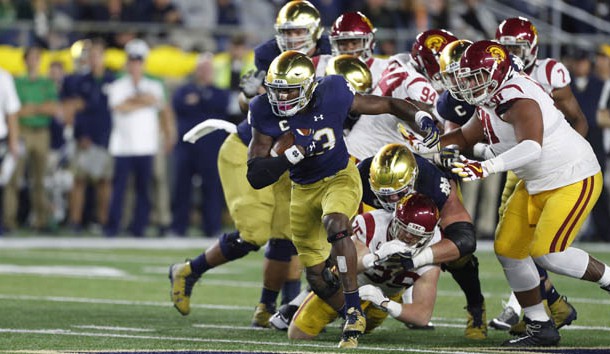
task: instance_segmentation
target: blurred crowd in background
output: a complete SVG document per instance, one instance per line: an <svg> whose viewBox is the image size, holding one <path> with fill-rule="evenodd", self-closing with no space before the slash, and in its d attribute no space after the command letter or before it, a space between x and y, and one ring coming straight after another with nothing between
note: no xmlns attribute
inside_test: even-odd
<svg viewBox="0 0 610 354"><path fill-rule="evenodd" d="M182 142L181 135L206 118L225 119L238 124L245 116L238 106L239 78L253 67L252 48L275 35L274 24L277 11L287 2L277 0L0 0L0 53L0 66L13 76L21 107L17 115L30 117L19 121L21 139L17 148L9 140L0 141L0 149L15 149L19 158L14 161L5 158L0 169L0 182L3 186L2 226L4 235L40 233L153 236L218 236L223 228L232 228L231 221L226 212L216 165L218 149L227 134L218 131L195 144ZM328 29L339 15L347 11L362 11L378 30L376 55L388 55L408 51L417 33L430 28L446 28L461 38L476 40L494 37L498 23L509 14L500 17L490 10L509 7L514 13L530 17L539 29L553 28L561 30L563 37L541 30L541 57L557 53L571 72L573 89L589 121L589 140L597 151L606 157L610 146L610 114L610 45L608 41L610 6L605 0L573 0L560 2L583 12L577 17L547 5L553 1L485 0L311 0L320 11L323 26ZM149 108L137 125L113 126L109 102L133 94L138 96L137 105ZM481 237L492 237L496 214L476 218L488 209L475 194L469 204ZM584 239L610 241L610 215L607 195L601 195L605 205L598 218L606 221L586 228ZM138 77L135 88L109 84L126 77ZM135 151L146 158L133 160L129 158ZM6 179L5 171L14 170L12 177ZM564 38L588 38L581 41L569 41Z"/></svg>

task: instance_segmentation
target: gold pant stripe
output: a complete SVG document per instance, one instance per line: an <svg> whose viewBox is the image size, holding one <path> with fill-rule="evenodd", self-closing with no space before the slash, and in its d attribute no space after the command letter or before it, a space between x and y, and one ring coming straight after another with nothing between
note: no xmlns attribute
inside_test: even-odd
<svg viewBox="0 0 610 354"><path fill-rule="evenodd" d="M582 181L583 186L581 192L577 201L565 220L554 237L550 247L549 252L561 252L565 250L567 242L571 233L575 226L579 221L581 216L588 204L594 189L594 175ZM561 238L561 245L558 250L557 244L558 245Z"/></svg>

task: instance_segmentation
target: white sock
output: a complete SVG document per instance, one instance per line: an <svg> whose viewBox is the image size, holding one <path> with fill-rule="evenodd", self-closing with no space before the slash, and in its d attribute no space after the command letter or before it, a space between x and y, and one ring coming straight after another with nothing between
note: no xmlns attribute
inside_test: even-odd
<svg viewBox="0 0 610 354"><path fill-rule="evenodd" d="M524 314L526 317L533 321L536 321L545 322L550 320L550 318L546 312L546 311L542 302L539 303L533 306L525 307L523 308Z"/></svg>
<svg viewBox="0 0 610 354"><path fill-rule="evenodd" d="M521 311L522 308L517 299L514 293L515 292L511 292L509 299L506 305L507 306L511 307L517 315L520 315Z"/></svg>
<svg viewBox="0 0 610 354"><path fill-rule="evenodd" d="M605 269L603 275L602 273L602 277L598 280L598 284L601 286L605 287L609 285L610 285L610 267L607 265L605 265Z"/></svg>

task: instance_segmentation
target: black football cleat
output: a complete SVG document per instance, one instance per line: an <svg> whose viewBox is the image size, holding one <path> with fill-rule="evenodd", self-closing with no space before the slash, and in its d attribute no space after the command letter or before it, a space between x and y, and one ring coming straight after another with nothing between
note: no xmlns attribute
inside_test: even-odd
<svg viewBox="0 0 610 354"><path fill-rule="evenodd" d="M280 330L287 330L292 320L292 319L298 308L298 306L289 304L284 304L279 307L277 311L273 314L269 320L269 325L273 328Z"/></svg>
<svg viewBox="0 0 610 354"><path fill-rule="evenodd" d="M552 320L550 319L544 322L540 321L533 321L526 317L524 317L526 328L526 332L524 336L519 337L505 341L502 345L506 347L541 347L554 346L558 344L561 338Z"/></svg>

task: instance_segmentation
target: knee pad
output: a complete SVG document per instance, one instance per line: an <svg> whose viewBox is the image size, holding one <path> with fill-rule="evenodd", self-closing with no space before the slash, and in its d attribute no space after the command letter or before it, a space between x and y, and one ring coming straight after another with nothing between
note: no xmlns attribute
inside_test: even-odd
<svg viewBox="0 0 610 354"><path fill-rule="evenodd" d="M583 277L587 269L589 262L589 256L586 252L576 248L570 247L562 252L551 253L534 258L536 264L555 273L572 277L579 279Z"/></svg>
<svg viewBox="0 0 610 354"><path fill-rule="evenodd" d="M446 238L450 240L455 244L459 251L461 257L474 253L476 249L476 239L474 225L469 222L456 222L447 226L443 231Z"/></svg>
<svg viewBox="0 0 610 354"><path fill-rule="evenodd" d="M340 240L350 236L348 230L343 230L327 237L327 241L332 244Z"/></svg>
<svg viewBox="0 0 610 354"><path fill-rule="evenodd" d="M329 299L331 297L339 291L341 287L340 281L337 275L331 271L327 266L321 273L314 273L308 269L306 269L306 278L313 292L323 300Z"/></svg>
<svg viewBox="0 0 610 354"><path fill-rule="evenodd" d="M234 232L232 233L226 233L221 236L219 240L219 244L223 255L229 261L233 260L238 259L246 255L252 251L257 251L260 247L246 241L245 241L240 237L239 232Z"/></svg>
<svg viewBox="0 0 610 354"><path fill-rule="evenodd" d="M507 280L511 288L515 292L519 292L528 291L535 288L540 285L540 279L534 263L530 256L524 259L515 259L497 255L497 257L503 268Z"/></svg>
<svg viewBox="0 0 610 354"><path fill-rule="evenodd" d="M297 251L294 245L290 240L282 239L275 239L273 238L268 241L268 244L265 252L265 256L267 259L279 261L284 262L290 262L292 256L296 255Z"/></svg>

